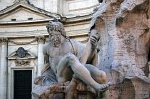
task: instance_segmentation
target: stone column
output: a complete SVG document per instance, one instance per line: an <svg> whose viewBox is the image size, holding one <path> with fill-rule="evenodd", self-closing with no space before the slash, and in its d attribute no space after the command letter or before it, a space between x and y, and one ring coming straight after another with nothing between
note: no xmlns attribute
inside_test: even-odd
<svg viewBox="0 0 150 99"><path fill-rule="evenodd" d="M8 71L7 58L7 54L8 48L7 50L8 45L7 47L7 40L8 42L7 38L2 38L1 41L1 50L0 54L1 54L0 69L0 98L3 99L7 99L7 85Z"/></svg>
<svg viewBox="0 0 150 99"><path fill-rule="evenodd" d="M40 76L41 74L41 70L42 70L44 65L44 61L43 48L44 43L45 39L44 37L37 37L38 45L38 65L37 72L37 76Z"/></svg>

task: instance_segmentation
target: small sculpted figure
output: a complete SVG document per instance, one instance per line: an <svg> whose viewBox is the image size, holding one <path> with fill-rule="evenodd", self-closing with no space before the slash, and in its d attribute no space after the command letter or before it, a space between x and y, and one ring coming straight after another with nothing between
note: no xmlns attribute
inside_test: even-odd
<svg viewBox="0 0 150 99"><path fill-rule="evenodd" d="M42 85L51 87L51 85L56 84L62 84L68 82L66 81L71 81L72 78L75 77L79 79L96 90L99 91L104 89L108 87L108 85L106 82L106 75L104 71L100 70L96 67L98 62L97 57L97 43L99 39L99 36L96 30L95 29L91 29L89 39L87 43L85 44L82 43L68 38L66 37L66 33L65 31L62 23L58 21L50 21L46 27L49 34L50 41L45 45L44 50L44 54L45 64L47 64L47 65L43 71L42 75L40 78L41 80L42 78ZM39 78L38 77L38 81L36 78L36 84L39 80Z"/></svg>

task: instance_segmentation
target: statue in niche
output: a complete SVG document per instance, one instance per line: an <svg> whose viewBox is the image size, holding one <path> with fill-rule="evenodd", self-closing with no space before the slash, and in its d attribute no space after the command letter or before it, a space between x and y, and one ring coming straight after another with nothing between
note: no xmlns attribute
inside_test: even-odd
<svg viewBox="0 0 150 99"><path fill-rule="evenodd" d="M83 43L68 38L66 37L66 33L64 29L63 24L57 20L55 20L49 22L46 27L49 34L50 42L48 42L45 46L43 50L44 54L44 60L46 65L45 66L42 72L42 73L43 74L35 79L35 83L36 85L34 89L33 87L33 92L31 93L35 94L34 91L35 91L37 85L40 95L41 95L47 99L49 99L49 95L52 91L52 90L56 89L56 85L61 86L65 86L61 89L66 89L64 90L69 92L68 93L65 97L68 99L76 99L72 97L75 93L74 89L75 90L77 85L76 82L80 81L93 88L98 92L104 90L106 90L109 85L106 81L106 75L104 71L100 70L96 67L98 65L97 54L97 43L100 37L99 36L97 32L93 26L90 30L89 41L85 44L81 44Z"/></svg>

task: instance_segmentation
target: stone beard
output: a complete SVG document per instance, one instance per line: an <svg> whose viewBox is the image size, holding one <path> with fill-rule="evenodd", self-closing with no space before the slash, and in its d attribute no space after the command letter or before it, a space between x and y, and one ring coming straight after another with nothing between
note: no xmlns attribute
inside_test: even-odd
<svg viewBox="0 0 150 99"><path fill-rule="evenodd" d="M59 47L61 44L62 42L63 44L64 38L66 35L66 34L64 30L63 24L59 22L48 22L50 23L46 26L47 28L47 30L49 34L50 41L54 48L55 47Z"/></svg>
<svg viewBox="0 0 150 99"><path fill-rule="evenodd" d="M55 34L50 36L50 40L51 44L55 47L59 47L61 43L61 34Z"/></svg>

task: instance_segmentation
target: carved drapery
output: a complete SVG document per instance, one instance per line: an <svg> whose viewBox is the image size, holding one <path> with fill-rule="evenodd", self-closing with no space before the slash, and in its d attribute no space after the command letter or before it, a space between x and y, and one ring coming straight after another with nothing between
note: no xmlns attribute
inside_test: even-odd
<svg viewBox="0 0 150 99"><path fill-rule="evenodd" d="M12 40L8 40L8 42L18 45L27 45L33 43L37 41L39 43L44 43L45 41L45 37L43 36L38 36L40 37L36 37L32 40L28 42L16 42Z"/></svg>
<svg viewBox="0 0 150 99"><path fill-rule="evenodd" d="M8 41L11 43L18 45L27 45L33 43L37 41L37 38L34 39L34 40L27 42L17 42L10 40Z"/></svg>

